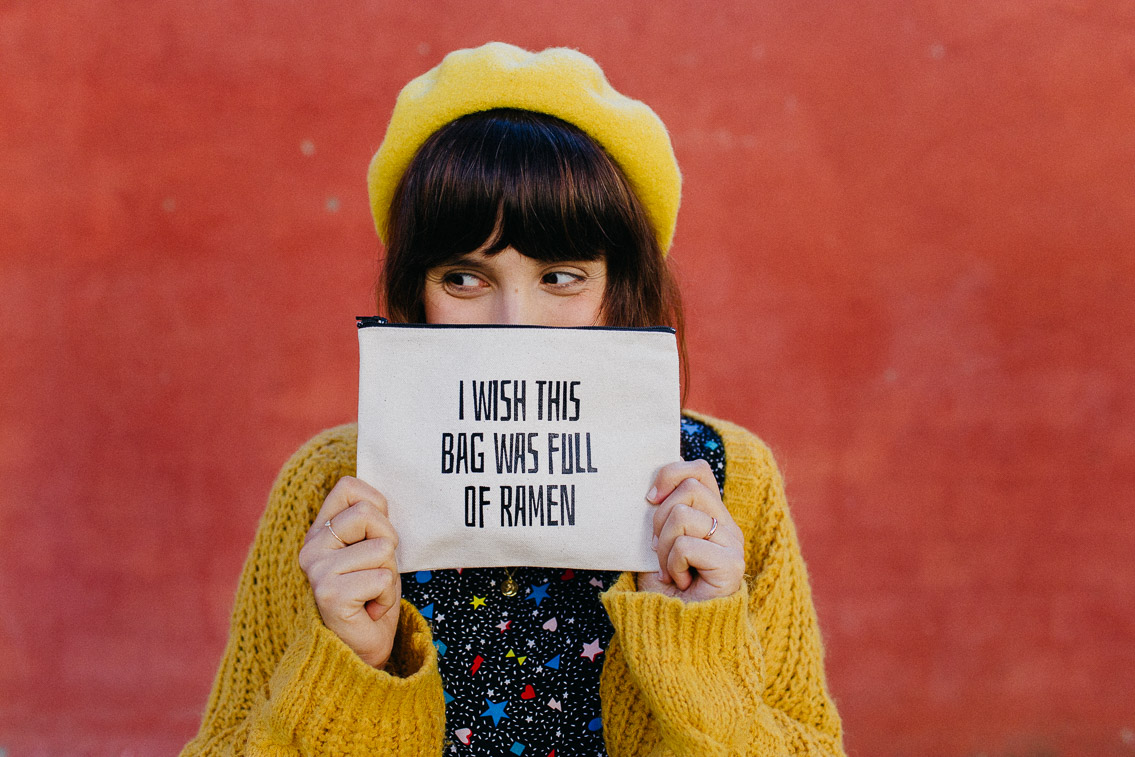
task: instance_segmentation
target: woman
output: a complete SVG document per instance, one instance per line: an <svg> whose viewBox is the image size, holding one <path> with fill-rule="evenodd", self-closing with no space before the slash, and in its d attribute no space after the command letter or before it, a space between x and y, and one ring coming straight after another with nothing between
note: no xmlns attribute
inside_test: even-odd
<svg viewBox="0 0 1135 757"><path fill-rule="evenodd" d="M653 506L658 571L636 575L536 568L472 569L400 575L393 552L397 542L382 494L354 477L356 429L350 425L325 432L306 444L280 472L242 577L226 651L200 732L185 754L599 754L842 754L840 721L824 685L820 640L805 572L775 466L766 446L742 428L689 414L682 421L682 460L662 467L645 497ZM650 109L613 91L594 62L577 52L555 49L536 54L497 43L454 53L403 90L368 177L376 227L388 246L380 295L391 319L410 322L532 324L551 326L682 326L679 300L664 260L673 234L681 182L666 131Z"/></svg>

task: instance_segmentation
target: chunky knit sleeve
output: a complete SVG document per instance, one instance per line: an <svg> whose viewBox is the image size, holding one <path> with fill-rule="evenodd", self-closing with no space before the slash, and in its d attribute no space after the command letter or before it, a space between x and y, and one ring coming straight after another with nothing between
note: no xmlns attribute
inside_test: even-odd
<svg viewBox="0 0 1135 757"><path fill-rule="evenodd" d="M605 735L611 755L639 754L792 756L799 755L843 755L841 723L824 681L822 646L806 572L784 496L783 482L768 449L755 437L738 426L705 418L722 435L726 450L725 504L746 536L746 580L740 591L729 597L690 603L653 592L637 592L633 576L627 573L602 597L616 631L609 649L601 685Z"/></svg>
<svg viewBox="0 0 1135 757"><path fill-rule="evenodd" d="M343 475L354 475L356 434L354 425L331 429L310 440L283 468L274 486L240 580L226 649L197 738L187 745L182 755L441 754L444 734L444 703L436 655L427 625L419 613L404 600L389 672L370 668L322 624L308 583L297 561L304 536L328 492Z"/></svg>

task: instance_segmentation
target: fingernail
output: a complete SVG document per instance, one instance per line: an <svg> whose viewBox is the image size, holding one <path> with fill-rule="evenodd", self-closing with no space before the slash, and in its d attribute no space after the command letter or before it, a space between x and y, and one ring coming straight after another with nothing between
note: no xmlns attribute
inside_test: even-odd
<svg viewBox="0 0 1135 757"><path fill-rule="evenodd" d="M657 495L657 487L652 487L646 496L647 500L653 503Z"/></svg>
<svg viewBox="0 0 1135 757"><path fill-rule="evenodd" d="M665 582L665 577L666 579L664 572L660 571L658 573L658 580L662 582Z"/></svg>
<svg viewBox="0 0 1135 757"><path fill-rule="evenodd" d="M656 551L658 543L658 539L657 535L653 535L655 536L652 536L652 550Z"/></svg>

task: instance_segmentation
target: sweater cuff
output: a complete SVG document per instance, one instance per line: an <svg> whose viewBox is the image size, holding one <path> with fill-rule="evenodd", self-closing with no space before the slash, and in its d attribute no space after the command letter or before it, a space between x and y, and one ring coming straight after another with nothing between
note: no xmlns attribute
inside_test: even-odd
<svg viewBox="0 0 1135 757"><path fill-rule="evenodd" d="M763 653L748 611L749 596L746 584L731 596L692 603L655 592L635 591L633 578L623 577L602 598L624 652L628 673L643 695L662 730L664 740L682 753L717 754L731 753L743 739L768 739L770 747L776 744L775 727L762 700L764 674ZM761 721L762 728L753 729L754 721Z"/></svg>
<svg viewBox="0 0 1135 757"><path fill-rule="evenodd" d="M689 602L657 592L636 590L633 577L626 574L601 597L626 653L632 673L648 675L651 679L669 678L683 671L712 674L716 681L749 696L759 697L763 687L763 657L758 638L748 613L748 589L746 584L730 596L695 602Z"/></svg>
<svg viewBox="0 0 1135 757"><path fill-rule="evenodd" d="M436 653L427 623L405 599L400 609L399 626L388 672L370 667L316 618L294 639L269 682L265 735L272 742L297 745L301 754L372 753L403 754L400 746L440 753L444 732L444 703Z"/></svg>

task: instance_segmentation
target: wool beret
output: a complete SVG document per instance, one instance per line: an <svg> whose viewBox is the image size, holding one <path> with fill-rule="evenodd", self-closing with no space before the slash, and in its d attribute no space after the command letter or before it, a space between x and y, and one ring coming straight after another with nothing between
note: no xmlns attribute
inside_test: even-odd
<svg viewBox="0 0 1135 757"><path fill-rule="evenodd" d="M614 91L597 64L585 54L566 48L550 48L536 54L506 43L492 42L479 47L451 52L437 66L408 83L399 94L383 141L370 164L367 177L371 209L380 239L387 241L389 208L399 181L421 145L438 129L464 115L499 108L512 108L548 114L575 125L596 141L622 170L645 210L664 256L668 252L673 238L681 191L681 177L666 128L656 114L645 104Z"/></svg>

